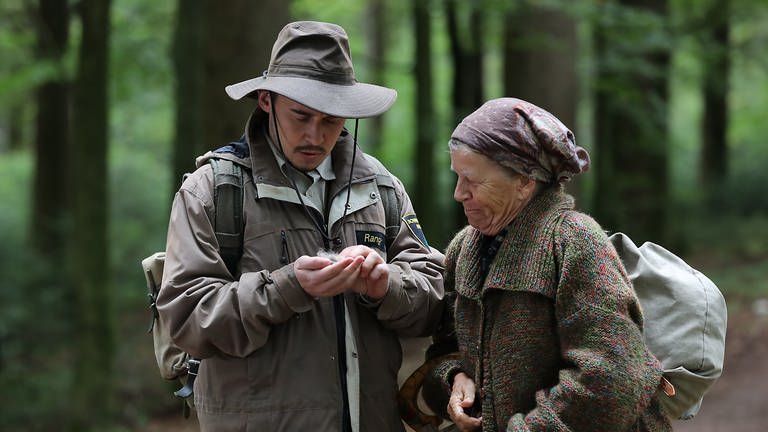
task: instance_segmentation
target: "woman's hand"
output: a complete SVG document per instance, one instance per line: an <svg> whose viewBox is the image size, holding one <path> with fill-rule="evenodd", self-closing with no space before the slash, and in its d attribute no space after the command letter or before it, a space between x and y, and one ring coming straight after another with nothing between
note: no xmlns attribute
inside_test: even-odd
<svg viewBox="0 0 768 432"><path fill-rule="evenodd" d="M475 401L475 391L476 393L475 383L465 373L461 372L455 375L452 387L452 391L448 404L447 411L451 419L456 425L460 431L465 432L475 431L480 429L482 425L482 417L478 418L469 416L464 410L473 406Z"/></svg>

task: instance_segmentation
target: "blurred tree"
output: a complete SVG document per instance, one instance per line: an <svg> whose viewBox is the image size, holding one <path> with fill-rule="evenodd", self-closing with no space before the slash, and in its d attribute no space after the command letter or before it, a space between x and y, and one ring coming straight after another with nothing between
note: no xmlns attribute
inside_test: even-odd
<svg viewBox="0 0 768 432"><path fill-rule="evenodd" d="M504 40L503 81L505 95L520 98L540 106L555 115L570 128L574 127L576 120L576 102L578 94L578 81L576 71L576 62L578 51L575 20L563 6L525 0L507 13Z"/></svg>
<svg viewBox="0 0 768 432"><path fill-rule="evenodd" d="M40 82L45 80L47 63L40 62L32 54L41 41L37 36L39 15L36 2L17 0L6 0L0 3L0 63L0 134L0 153L27 149L32 146L34 104L28 92Z"/></svg>
<svg viewBox="0 0 768 432"><path fill-rule="evenodd" d="M204 122L205 126L203 144L205 149L216 148L238 138L243 134L247 117L255 107L255 103L232 101L224 91L224 86L243 80L260 76L268 68L272 45L279 31L289 20L290 1L280 0L264 0L256 2L248 0L235 0L224 3L208 0L206 4L206 43L205 52Z"/></svg>
<svg viewBox="0 0 768 432"><path fill-rule="evenodd" d="M452 128L459 124L463 118L479 107L484 101L484 90L483 86L484 78L484 18L483 14L484 0L472 0L457 4L456 0L445 0L448 35L450 45L453 75L451 99L452 105ZM453 226L445 232L452 233L467 224L462 205L452 201Z"/></svg>
<svg viewBox="0 0 768 432"><path fill-rule="evenodd" d="M576 70L577 57L579 51L575 20L563 4L527 0L520 3L506 14L503 57L503 82L505 95L529 101L549 111L557 117L579 137L576 125L577 98L579 94L579 81ZM569 185L570 192L578 194L574 184Z"/></svg>
<svg viewBox="0 0 768 432"><path fill-rule="evenodd" d="M432 31L430 11L430 0L416 0L412 3L415 40L414 62L415 84L415 118L416 129L414 171L415 177L414 184L415 188L412 194L414 207L426 232L427 238L435 238L438 234L432 227L438 226L439 212L436 206L435 192L436 178L434 168L434 123L435 117L433 91L433 75L431 58L432 52Z"/></svg>
<svg viewBox="0 0 768 432"><path fill-rule="evenodd" d="M727 143L728 115L728 98L730 70L730 49L729 44L730 22L730 0L709 1L705 8L702 43L703 67L703 116L701 120L702 136L702 145L699 176L707 204L715 211L718 207L717 196L723 190L722 186L727 177L728 158Z"/></svg>
<svg viewBox="0 0 768 432"><path fill-rule="evenodd" d="M171 190L177 191L182 173L193 170L195 157L211 149L219 147L241 136L248 116L256 106L246 101L234 102L225 94L224 87L232 83L259 76L267 69L272 46L277 33L289 20L290 1L278 0L264 0L257 2L246 0L234 0L223 3L211 0L192 0L188 2L180 0L174 46L174 61L177 79L177 102L176 134L173 159L174 163L173 184Z"/></svg>
<svg viewBox="0 0 768 432"><path fill-rule="evenodd" d="M107 0L82 0L77 7L82 26L77 69L73 90L72 145L70 169L73 222L68 244L70 248L69 276L75 291L76 309L73 314L76 321L75 364L71 395L71 422L68 429L75 431L101 430L114 412L112 404L113 354L115 349L112 292L109 286L109 265L107 241L107 178L108 118L107 73L111 2Z"/></svg>
<svg viewBox="0 0 768 432"><path fill-rule="evenodd" d="M8 119L7 150L11 151L15 151L23 149L25 146L25 125L27 104L23 102L17 102L14 106L9 109ZM0 151L6 150L0 147Z"/></svg>
<svg viewBox="0 0 768 432"><path fill-rule="evenodd" d="M205 81L204 58L199 54L204 51L206 35L205 0L178 0L172 55L176 78L175 85L175 138L173 142L172 161L171 192L175 193L180 185L183 174L190 171L195 156L203 153L205 148L203 135L204 125L203 92Z"/></svg>
<svg viewBox="0 0 768 432"><path fill-rule="evenodd" d="M39 3L37 25L37 55L40 61L54 64L58 72L40 85L37 90L37 109L35 147L35 175L34 179L32 219L30 225L32 245L39 255L55 262L60 261L63 244L63 225L66 212L68 184L67 163L68 146L69 98L68 94L69 84L62 62L68 42L69 30L69 8L67 0L41 0Z"/></svg>
<svg viewBox="0 0 768 432"><path fill-rule="evenodd" d="M385 59L386 55L387 38L386 38L388 26L387 21L387 8L384 0L368 0L368 6L366 18L368 22L367 29L368 46L369 46L366 57L370 74L370 82L384 86ZM376 154L380 148L383 123L383 116L377 116L368 120L368 128L367 139L365 141L372 154Z"/></svg>
<svg viewBox="0 0 768 432"><path fill-rule="evenodd" d="M668 194L668 138L667 134L668 102L667 80L669 75L670 41L667 29L666 0L623 0L602 5L598 10L595 34L597 77L595 84L595 131L597 152L593 152L596 181L594 203L594 215L608 231L625 231L638 242L651 240L663 243L667 236Z"/></svg>

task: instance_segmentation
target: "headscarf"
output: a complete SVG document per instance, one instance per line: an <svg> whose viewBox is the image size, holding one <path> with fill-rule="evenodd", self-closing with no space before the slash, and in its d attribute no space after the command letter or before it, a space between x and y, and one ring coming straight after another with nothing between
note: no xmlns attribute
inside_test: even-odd
<svg viewBox="0 0 768 432"><path fill-rule="evenodd" d="M560 183L568 180L575 175L589 169L589 155L585 149L576 145L574 134L553 115L540 107L516 98L501 98L488 101L462 121L455 129L450 140L451 145L462 144L475 151L524 176L546 183Z"/></svg>

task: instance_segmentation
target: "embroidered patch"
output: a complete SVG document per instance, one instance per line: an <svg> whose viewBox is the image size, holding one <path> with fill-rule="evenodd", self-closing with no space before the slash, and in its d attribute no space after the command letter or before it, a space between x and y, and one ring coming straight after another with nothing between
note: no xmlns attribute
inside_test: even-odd
<svg viewBox="0 0 768 432"><path fill-rule="evenodd" d="M384 233L377 232L373 231L356 231L357 245L363 245L383 251L381 252L386 252L386 248L385 239Z"/></svg>
<svg viewBox="0 0 768 432"><path fill-rule="evenodd" d="M426 248L430 248L424 233L421 228L420 224L415 214L411 213L413 214L408 214L402 217L402 219L406 224L410 230L419 240Z"/></svg>

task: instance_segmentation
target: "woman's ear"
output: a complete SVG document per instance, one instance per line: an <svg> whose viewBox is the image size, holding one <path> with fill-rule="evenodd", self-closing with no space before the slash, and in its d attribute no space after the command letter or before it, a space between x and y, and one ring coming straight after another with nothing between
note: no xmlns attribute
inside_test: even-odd
<svg viewBox="0 0 768 432"><path fill-rule="evenodd" d="M533 179L524 176L520 176L520 181L519 186L520 196L521 200L526 202L532 198L535 193L537 189L537 182Z"/></svg>

